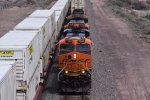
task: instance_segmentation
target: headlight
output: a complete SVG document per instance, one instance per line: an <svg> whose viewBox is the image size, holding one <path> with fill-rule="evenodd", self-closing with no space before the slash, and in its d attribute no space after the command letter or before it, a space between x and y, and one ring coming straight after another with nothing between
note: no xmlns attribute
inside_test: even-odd
<svg viewBox="0 0 150 100"><path fill-rule="evenodd" d="M85 72L86 71L82 70L82 74L85 74Z"/></svg>
<svg viewBox="0 0 150 100"><path fill-rule="evenodd" d="M77 58L77 54L74 54L73 58L74 57L75 60Z"/></svg>
<svg viewBox="0 0 150 100"><path fill-rule="evenodd" d="M66 69L65 74L68 74L68 71Z"/></svg>

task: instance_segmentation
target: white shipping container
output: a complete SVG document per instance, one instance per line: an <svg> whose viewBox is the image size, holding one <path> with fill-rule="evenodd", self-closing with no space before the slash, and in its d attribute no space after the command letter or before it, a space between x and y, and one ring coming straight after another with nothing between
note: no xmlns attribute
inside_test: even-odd
<svg viewBox="0 0 150 100"><path fill-rule="evenodd" d="M55 21L56 25L55 38L58 38L60 32L62 27L62 24L64 20L63 20L61 15L61 11L55 11Z"/></svg>
<svg viewBox="0 0 150 100"><path fill-rule="evenodd" d="M15 68L15 62L14 62L11 64L10 64L6 62L6 64L2 63L2 65L0 61L0 100L16 100L16 83Z"/></svg>
<svg viewBox="0 0 150 100"><path fill-rule="evenodd" d="M31 80L28 86L27 93L27 100L33 100L34 97L39 86L40 80L40 66L38 65Z"/></svg>
<svg viewBox="0 0 150 100"><path fill-rule="evenodd" d="M17 90L20 90L26 88L26 85L29 84L29 80L30 81L33 74L39 62L40 58L39 37L39 32L37 31L10 31L2 37L1 36L0 43L0 60L15 61L16 61L16 78L17 82L16 87L17 85Z"/></svg>
<svg viewBox="0 0 150 100"><path fill-rule="evenodd" d="M35 73L33 74L31 79L28 85L27 86L27 92L23 93L19 92L17 92L17 100L33 100L37 90L39 86L40 80L40 69L39 65L35 68L37 69L33 72Z"/></svg>
<svg viewBox="0 0 150 100"><path fill-rule="evenodd" d="M58 5L54 5L50 10L57 12L55 11L61 11L61 16L62 20L64 20L66 16L66 12L68 11L65 11L65 6L64 5L62 6Z"/></svg>
<svg viewBox="0 0 150 100"><path fill-rule="evenodd" d="M60 0L56 2L55 5L56 6L65 6L64 11L64 16L66 16L69 9L70 3L69 4L68 0Z"/></svg>
<svg viewBox="0 0 150 100"><path fill-rule="evenodd" d="M49 35L50 31L49 33L49 23L48 18L27 18L25 19L14 28L16 30L31 31L39 31L40 37L39 35L40 43L40 55L41 57L45 49L50 38Z"/></svg>
<svg viewBox="0 0 150 100"><path fill-rule="evenodd" d="M52 35L55 31L55 14L53 10L37 10L33 12L29 17L34 18L48 18L49 22L49 36L50 34L49 38L51 38Z"/></svg>
<svg viewBox="0 0 150 100"><path fill-rule="evenodd" d="M49 42L50 43L46 46L48 47L46 48L42 57L40 60L40 69L41 67L40 72L42 75L42 77L44 73L44 69L47 65L49 61L50 54L51 48L50 47L51 43Z"/></svg>
<svg viewBox="0 0 150 100"><path fill-rule="evenodd" d="M56 44L54 43L57 42L56 32L56 30L54 34L53 34L51 39L50 40L50 53L53 53L53 51L55 47Z"/></svg>
<svg viewBox="0 0 150 100"><path fill-rule="evenodd" d="M54 41L52 41L56 38L52 36L55 36L52 34L54 34L56 30L55 27L56 29L55 25L56 27L55 20L55 14L53 10L37 10L33 12L29 17L34 18L48 18L49 20L49 27L50 31L49 35L51 35L49 37L51 44L55 44L54 43ZM53 45L51 45L50 49L51 48L52 50L53 46Z"/></svg>

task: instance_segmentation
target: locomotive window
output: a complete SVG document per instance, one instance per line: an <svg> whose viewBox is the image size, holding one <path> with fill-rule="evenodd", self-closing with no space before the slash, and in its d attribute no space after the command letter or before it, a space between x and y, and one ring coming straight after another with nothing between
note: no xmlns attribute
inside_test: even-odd
<svg viewBox="0 0 150 100"><path fill-rule="evenodd" d="M74 45L70 44L63 44L61 45L60 46L60 53L62 54L66 53L71 52L74 50Z"/></svg>
<svg viewBox="0 0 150 100"><path fill-rule="evenodd" d="M80 52L89 53L91 52L90 45L88 44L80 44L76 45L76 51Z"/></svg>

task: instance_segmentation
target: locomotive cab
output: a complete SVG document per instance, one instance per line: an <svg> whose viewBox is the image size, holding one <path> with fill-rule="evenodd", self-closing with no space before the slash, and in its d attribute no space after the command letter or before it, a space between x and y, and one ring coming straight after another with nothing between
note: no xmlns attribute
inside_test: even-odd
<svg viewBox="0 0 150 100"><path fill-rule="evenodd" d="M60 40L59 45L59 53L58 57L59 71L60 69L58 76L58 80L60 80L62 85L63 83L66 86L72 85L70 87L74 88L78 88L90 83L91 81L91 75L92 61L91 52L92 44L91 40L87 39L88 38L78 37L67 37L64 39Z"/></svg>

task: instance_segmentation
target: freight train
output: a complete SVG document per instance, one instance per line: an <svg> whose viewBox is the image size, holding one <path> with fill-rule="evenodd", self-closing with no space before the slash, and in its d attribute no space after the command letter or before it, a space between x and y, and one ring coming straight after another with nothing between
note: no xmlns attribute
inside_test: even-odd
<svg viewBox="0 0 150 100"><path fill-rule="evenodd" d="M89 27L88 23L85 23L85 19L86 17L83 20L83 16L86 16L84 12L83 11L83 10L74 9L73 13L66 18L69 18L70 22L64 26L64 38L59 41L58 44L58 49L59 47L58 54L58 65L59 69L58 78L60 85L62 91L67 92L86 92L90 89L91 85L91 80L92 62L92 48L93 44L91 40L88 38L90 33L89 31ZM69 17L72 16L73 16L73 18ZM79 15L77 16L74 15ZM86 21L88 20L87 18ZM82 10L82 14L81 12Z"/></svg>
<svg viewBox="0 0 150 100"><path fill-rule="evenodd" d="M92 58L91 55L92 45L92 41L88 38L90 34L89 30L89 26L87 23L88 18L83 11L84 7L84 0L58 0L51 9L39 10L34 11L34 12L22 21L15 26L13 30L10 31L0 38L0 96L0 100L38 100L41 92L44 87L45 82L48 75L48 70L50 67L51 61L54 51L55 47L55 43L61 34L60 33L63 26L64 21L69 10L73 11L71 17L67 17L69 22L65 27L64 34L64 39L60 40L58 44L59 44L58 67L61 70L58 74L58 78L62 83L67 82L72 82L64 85L68 85L72 88L77 89L77 88L89 85L91 81Z"/></svg>

